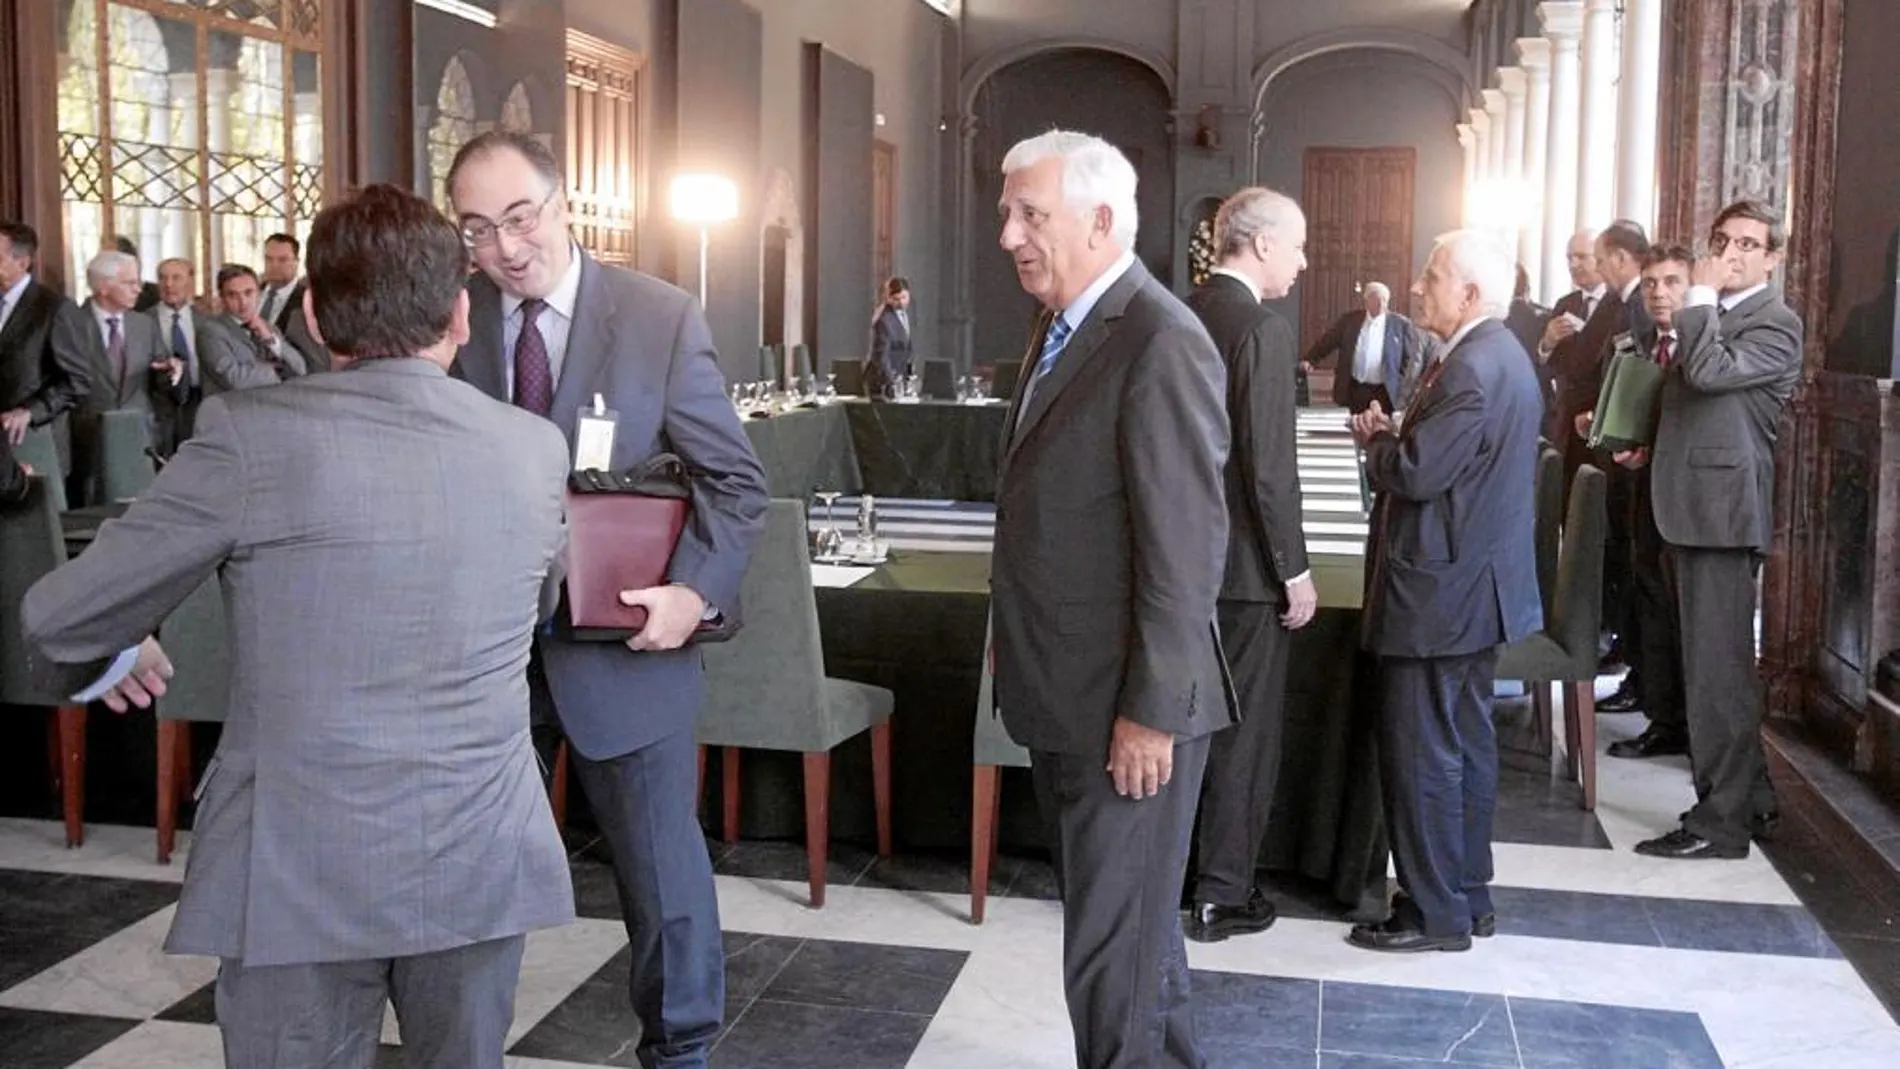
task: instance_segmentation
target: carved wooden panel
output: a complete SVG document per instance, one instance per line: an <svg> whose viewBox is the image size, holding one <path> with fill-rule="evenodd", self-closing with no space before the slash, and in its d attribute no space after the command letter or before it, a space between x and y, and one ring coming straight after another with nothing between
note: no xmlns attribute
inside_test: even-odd
<svg viewBox="0 0 1900 1069"><path fill-rule="evenodd" d="M622 48L578 31L567 32L567 170L574 235L579 244L602 262L632 267L637 260L640 210L645 197L645 149L640 127L643 57Z"/></svg>
<svg viewBox="0 0 1900 1069"><path fill-rule="evenodd" d="M873 141L873 278L880 285L898 272L894 260L897 187L897 150L894 144L880 139Z"/></svg>
<svg viewBox="0 0 1900 1069"><path fill-rule="evenodd" d="M1300 283L1302 352L1343 314L1361 305L1363 283L1383 281L1393 293L1393 308L1404 313L1412 274L1413 201L1417 154L1410 148L1351 149L1315 148L1307 149L1301 200L1308 216L1308 270Z"/></svg>

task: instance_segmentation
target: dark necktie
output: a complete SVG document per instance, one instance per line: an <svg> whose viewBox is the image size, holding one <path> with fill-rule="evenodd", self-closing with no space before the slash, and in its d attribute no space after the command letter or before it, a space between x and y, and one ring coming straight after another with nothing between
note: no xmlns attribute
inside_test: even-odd
<svg viewBox="0 0 1900 1069"><path fill-rule="evenodd" d="M1673 338L1667 334L1658 336L1655 354L1657 364L1666 368L1671 364L1673 356Z"/></svg>
<svg viewBox="0 0 1900 1069"><path fill-rule="evenodd" d="M264 304L263 319L267 322L275 324L279 292L274 286L267 289Z"/></svg>
<svg viewBox="0 0 1900 1069"><path fill-rule="evenodd" d="M188 383L195 380L195 374L191 374L192 355L181 322L182 313L174 309L170 329L170 344L173 356L187 364L187 374L186 379Z"/></svg>
<svg viewBox="0 0 1900 1069"><path fill-rule="evenodd" d="M549 416L552 406L553 381L550 361L545 341L536 321L545 304L541 299L527 299L521 305L523 320L514 353L514 404L543 417Z"/></svg>
<svg viewBox="0 0 1900 1069"><path fill-rule="evenodd" d="M123 393L126 375L124 340L122 336L119 317L111 316L107 318L108 335L106 342L106 350L109 366L116 379L116 385L114 399L115 404Z"/></svg>

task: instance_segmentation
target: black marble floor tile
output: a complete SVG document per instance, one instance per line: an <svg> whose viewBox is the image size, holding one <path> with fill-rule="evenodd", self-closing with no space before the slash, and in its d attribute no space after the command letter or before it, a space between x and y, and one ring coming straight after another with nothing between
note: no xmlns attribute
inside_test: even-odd
<svg viewBox="0 0 1900 1069"><path fill-rule="evenodd" d="M733 845L714 863L715 874L735 877L803 882L808 881L809 867L805 844L773 841L742 841ZM825 877L830 887L854 885L876 859L875 853L847 843L834 841L829 845Z"/></svg>
<svg viewBox="0 0 1900 1069"><path fill-rule="evenodd" d="M93 1016L43 1012L0 1007L0 1063L10 1069L64 1069L118 1038L138 1025L137 1021Z"/></svg>
<svg viewBox="0 0 1900 1069"><path fill-rule="evenodd" d="M612 868L608 863L584 858L570 860L576 911L577 915L584 918L607 920L621 920L622 914Z"/></svg>
<svg viewBox="0 0 1900 1069"><path fill-rule="evenodd" d="M1324 883L1295 873L1267 872L1257 873L1257 882L1267 896L1274 904L1280 918L1307 920L1320 920L1343 923L1350 919L1351 909L1335 899Z"/></svg>
<svg viewBox="0 0 1900 1069"><path fill-rule="evenodd" d="M1060 898L1053 867L1046 858L1013 858L1013 871L1007 892L1010 897L1028 898L1055 902ZM999 858L999 868L1005 859Z"/></svg>
<svg viewBox="0 0 1900 1069"><path fill-rule="evenodd" d="M0 870L0 990L6 989L54 965L176 901L180 889L177 884L98 877L53 874L15 870Z"/></svg>
<svg viewBox="0 0 1900 1069"><path fill-rule="evenodd" d="M173 1022L211 1025L216 1024L215 986L214 982L207 984L157 1015L156 1019Z"/></svg>
<svg viewBox="0 0 1900 1069"><path fill-rule="evenodd" d="M922 854L876 858L855 885L901 891L946 894L967 894L970 889L969 857ZM993 897L1006 894L1015 868L999 857L991 872L988 890Z"/></svg>
<svg viewBox="0 0 1900 1069"><path fill-rule="evenodd" d="M930 1016L937 1011L968 957L966 952L875 944L809 940L800 947L760 994L760 1000L853 1008Z"/></svg>
<svg viewBox="0 0 1900 1069"><path fill-rule="evenodd" d="M1424 1069L1431 1066L1451 1065L1455 1066L1467 1063L1411 1058L1397 1058L1373 1055L1345 1054L1333 1052L1320 1052L1317 1060L1319 1069Z"/></svg>
<svg viewBox="0 0 1900 1069"><path fill-rule="evenodd" d="M1518 767L1508 762L1501 764L1498 801L1494 819L1494 841L1538 845L1587 848L1608 850L1613 846L1594 813L1580 808L1581 790L1575 783L1550 777L1544 758L1537 758L1530 767Z"/></svg>
<svg viewBox="0 0 1900 1069"><path fill-rule="evenodd" d="M1515 1067L1520 1065L1505 1000L1502 996L1336 982L1322 985L1320 1047L1323 1052L1423 1059L1449 1065Z"/></svg>
<svg viewBox="0 0 1900 1069"><path fill-rule="evenodd" d="M729 931L723 933L727 995L727 1020L731 1021L751 1002L762 994L798 951L805 941L786 937Z"/></svg>
<svg viewBox="0 0 1900 1069"><path fill-rule="evenodd" d="M1692 1013L1512 997L1509 1002L1523 1064L1534 1069L1723 1069L1723 1065L1699 1017Z"/></svg>
<svg viewBox="0 0 1900 1069"><path fill-rule="evenodd" d="M1316 981L1197 971L1191 977L1196 1033L1212 1066L1312 1065L1319 1038L1321 985Z"/></svg>
<svg viewBox="0 0 1900 1069"><path fill-rule="evenodd" d="M1643 908L1667 948L1689 949L1815 958L1840 958L1839 950L1810 913L1801 906L1709 902L1683 899L1643 898Z"/></svg>
<svg viewBox="0 0 1900 1069"><path fill-rule="evenodd" d="M1500 932L1513 935L1654 947L1665 945L1644 907L1644 900L1637 897L1502 886L1493 886L1492 893Z"/></svg>
<svg viewBox="0 0 1900 1069"><path fill-rule="evenodd" d="M903 1069L930 1024L926 1016L841 1007L778 1002L760 999L737 1019L715 1048L709 1063L713 1069L835 1069L848 1063L853 1069Z"/></svg>

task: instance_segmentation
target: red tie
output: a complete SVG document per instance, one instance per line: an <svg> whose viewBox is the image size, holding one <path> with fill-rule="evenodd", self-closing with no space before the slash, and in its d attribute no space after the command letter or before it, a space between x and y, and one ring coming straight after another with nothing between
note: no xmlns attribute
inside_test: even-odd
<svg viewBox="0 0 1900 1069"><path fill-rule="evenodd" d="M1673 336L1665 334L1659 336L1656 347L1656 364L1666 368L1672 363Z"/></svg>

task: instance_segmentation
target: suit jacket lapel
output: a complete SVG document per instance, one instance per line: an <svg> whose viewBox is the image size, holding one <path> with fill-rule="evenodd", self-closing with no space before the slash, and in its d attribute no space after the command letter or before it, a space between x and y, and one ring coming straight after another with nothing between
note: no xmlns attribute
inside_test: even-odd
<svg viewBox="0 0 1900 1069"><path fill-rule="evenodd" d="M590 404L598 376L613 350L615 313L614 303L598 264L581 251L581 276L562 367L553 398L551 417L572 442L575 430L574 418L580 408Z"/></svg>
<svg viewBox="0 0 1900 1069"><path fill-rule="evenodd" d="M9 312L4 328L0 328L0 351L5 351L8 344L14 342L19 334L26 329L29 316L35 309L38 303L40 286L38 281L29 283L21 292L16 303Z"/></svg>
<svg viewBox="0 0 1900 1069"><path fill-rule="evenodd" d="M1064 346L1053 368L1040 383L1034 382L1035 361L1040 359L1040 352L1026 362L1033 383L1027 409L1016 426L1006 458L1006 463L1028 438L1063 389L1099 351L1114 329L1112 324L1120 318L1128 302L1149 276L1138 259L1103 295Z"/></svg>
<svg viewBox="0 0 1900 1069"><path fill-rule="evenodd" d="M494 283L484 275L477 275L469 282L471 338L458 352L457 363L464 378L483 392L503 401L510 400L504 368L508 355L504 350L504 334L500 293Z"/></svg>

